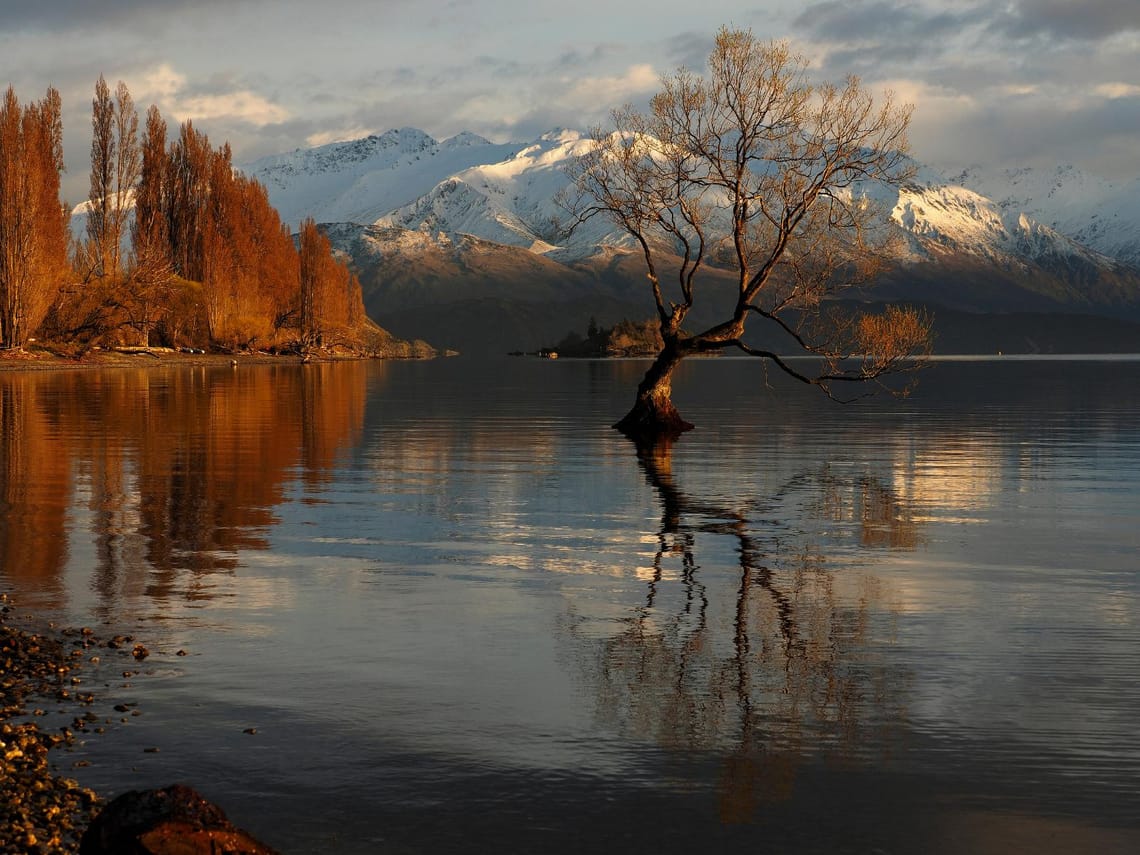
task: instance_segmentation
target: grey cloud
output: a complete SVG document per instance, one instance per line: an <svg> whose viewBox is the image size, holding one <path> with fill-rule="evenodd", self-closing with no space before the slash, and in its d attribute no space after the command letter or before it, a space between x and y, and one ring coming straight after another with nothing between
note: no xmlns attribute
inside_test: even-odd
<svg viewBox="0 0 1140 855"><path fill-rule="evenodd" d="M979 14L976 8L961 12L932 12L918 6L883 0L868 2L844 2L840 0L829 0L809 6L793 23L796 28L817 40L847 42L862 40L885 42L898 39L913 39L932 40L956 34L977 21Z"/></svg>
<svg viewBox="0 0 1140 855"><path fill-rule="evenodd" d="M606 42L594 45L587 50L575 49L564 51L555 58L551 65L552 69L564 72L575 72L591 68L623 54L624 50L619 44Z"/></svg>
<svg viewBox="0 0 1140 855"><path fill-rule="evenodd" d="M664 46L664 55L668 58L667 67L671 69L682 66L695 70L702 70L706 68L707 59L714 45L712 34L707 32L689 31L678 34L667 40Z"/></svg>
<svg viewBox="0 0 1140 855"><path fill-rule="evenodd" d="M1140 4L1135 0L1082 0L1078 3L1071 0L1017 0L1007 12L1001 16L994 27L1001 32L1019 38L1038 36L1084 40L1099 40L1123 32L1140 31Z"/></svg>
<svg viewBox="0 0 1140 855"><path fill-rule="evenodd" d="M870 0L854 3L827 0L809 8L796 19L796 25L810 39L826 49L821 75L827 77L853 72L868 78L904 77L975 97L1016 85L1036 86L1045 81L1068 87L1085 81L1092 85L1105 81L1134 79L1134 68L1121 68L1120 51L1101 49L1090 55L1087 41L1056 37L1047 28L1068 32L1104 33L1131 20L1140 21L1140 4L1134 0L1096 0L1086 6L1065 0L1023 0L1005 9L989 4L963 2L950 9L943 3L941 11L900 0ZM1067 20L1087 13L1089 18L1082 30L1064 25ZM1031 49L1024 42L1033 37Z"/></svg>
<svg viewBox="0 0 1140 855"><path fill-rule="evenodd" d="M138 30L160 29L174 21L212 13L219 10L230 16L239 8L264 7L267 13L279 20L291 15L290 6L301 7L304 0L0 0L0 35L10 32L71 32L94 29L106 29L127 24ZM415 0L325 0L322 6L347 14L354 9L375 15L390 7L411 5Z"/></svg>
<svg viewBox="0 0 1140 855"><path fill-rule="evenodd" d="M916 156L925 161L957 166L981 162L1052 167L1062 163L1093 164L1107 175L1135 175L1134 139L1136 126L1140 126L1140 98L1092 98L1075 108L1046 98L1008 96L994 99L972 114L958 114L944 118L931 116L912 135Z"/></svg>
<svg viewBox="0 0 1140 855"><path fill-rule="evenodd" d="M960 4L953 10L933 10L920 5L892 0L866 0L862 2L847 2L843 0L827 0L809 7L792 22L796 30L809 40L829 47L822 67L817 70L825 77L832 78L850 73L868 77L884 77L900 72L912 77L929 77L929 69L943 57L953 58L964 53L975 58L993 14L991 5Z"/></svg>
<svg viewBox="0 0 1140 855"><path fill-rule="evenodd" d="M212 7L233 7L233 0L119 0L59 0L32 2L25 0L1 0L0 5L0 18L3 30L43 32L71 31L116 24L125 20L152 21L173 13L204 11Z"/></svg>
<svg viewBox="0 0 1140 855"><path fill-rule="evenodd" d="M516 81L525 77L532 70L520 62L500 57L483 55L475 58L471 64L476 70L491 79L501 81ZM447 78L456 82L462 81L468 78L471 72L471 68L464 66L450 66L443 70Z"/></svg>
<svg viewBox="0 0 1140 855"><path fill-rule="evenodd" d="M833 78L850 73L868 77L872 73L880 74L887 65L893 63L909 65L917 59L920 53L930 53L921 49L916 44L901 44L886 46L839 48L829 51L825 65L821 70L823 76Z"/></svg>

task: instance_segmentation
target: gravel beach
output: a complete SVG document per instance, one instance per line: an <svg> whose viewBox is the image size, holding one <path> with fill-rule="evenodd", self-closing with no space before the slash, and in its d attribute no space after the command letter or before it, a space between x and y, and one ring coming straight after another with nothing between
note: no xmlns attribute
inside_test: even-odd
<svg viewBox="0 0 1140 855"><path fill-rule="evenodd" d="M52 751L75 743L75 727L64 726L52 732L39 726L36 719L44 715L42 707L52 703L83 704L87 695L76 672L84 661L86 651L98 643L90 630L59 630L32 626L27 617L17 615L17 608L8 595L0 593L0 812L0 854L74 853L84 829L102 805L98 795L52 770Z"/></svg>

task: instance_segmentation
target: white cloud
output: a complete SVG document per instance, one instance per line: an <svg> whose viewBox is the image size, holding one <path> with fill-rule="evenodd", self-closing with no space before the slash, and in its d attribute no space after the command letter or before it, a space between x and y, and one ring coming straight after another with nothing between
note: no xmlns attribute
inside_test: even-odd
<svg viewBox="0 0 1140 855"><path fill-rule="evenodd" d="M376 132L376 128L367 128L357 125L350 127L319 132L308 135L305 139L306 144L312 147L317 147L328 144L353 140L361 138Z"/></svg>
<svg viewBox="0 0 1140 855"><path fill-rule="evenodd" d="M660 87L660 77L651 64L636 64L612 75L570 76L563 73L552 74L544 65L531 65L529 77L520 74L518 82L505 87L499 80L490 81L476 73L455 82L448 94L431 96L437 105L450 97L450 103L446 111L448 133L470 130L493 137L503 133L516 139L518 133L544 132L555 125L585 126L602 119L613 108L655 92Z"/></svg>
<svg viewBox="0 0 1140 855"><path fill-rule="evenodd" d="M494 116L499 124L509 127L517 123L525 110L525 105L516 94L502 92L493 94L474 95L467 98L461 103L455 105L451 114L464 128L477 126L489 116Z"/></svg>
<svg viewBox="0 0 1140 855"><path fill-rule="evenodd" d="M258 127L281 123L291 117L289 111L254 92L247 90L236 90L228 93L192 96L183 98L173 111L182 114L187 118L198 119L223 119L245 122Z"/></svg>
<svg viewBox="0 0 1140 855"><path fill-rule="evenodd" d="M638 64L630 67L623 73L619 75L583 78L575 82L566 80L570 87L564 100L567 107L585 109L593 109L600 105L617 106L632 99L655 91L660 86L660 74L649 64Z"/></svg>
<svg viewBox="0 0 1140 855"><path fill-rule="evenodd" d="M175 71L169 64L164 63L150 69L143 73L141 83L132 93L136 103L166 103L186 88L187 80L186 76Z"/></svg>
<svg viewBox="0 0 1140 855"><path fill-rule="evenodd" d="M971 95L949 88L926 83L918 80L894 79L879 82L870 87L876 94L886 91L892 92L896 103L915 105L916 115L931 116L961 115L976 108L978 103Z"/></svg>
<svg viewBox="0 0 1140 855"><path fill-rule="evenodd" d="M1120 82L1108 82L1096 86L1093 91L1098 96L1109 99L1130 98L1140 96L1140 85Z"/></svg>
<svg viewBox="0 0 1140 855"><path fill-rule="evenodd" d="M1042 91L1042 87L1036 84L1018 83L1010 83L998 88L998 90L1002 95L1012 97L1028 97L1037 95Z"/></svg>
<svg viewBox="0 0 1140 855"><path fill-rule="evenodd" d="M292 113L252 90L235 88L229 91L195 94L189 91L188 77L164 62L143 73L141 85L134 94L137 103L156 103L163 114L177 121L192 120L222 120L242 122L257 127L281 123L289 119Z"/></svg>

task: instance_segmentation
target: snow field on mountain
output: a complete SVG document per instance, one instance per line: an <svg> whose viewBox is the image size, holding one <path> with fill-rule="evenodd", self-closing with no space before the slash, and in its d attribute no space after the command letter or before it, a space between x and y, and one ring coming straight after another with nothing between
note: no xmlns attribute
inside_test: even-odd
<svg viewBox="0 0 1140 855"><path fill-rule="evenodd" d="M564 262L588 258L613 248L630 247L629 238L600 216L567 231L568 217L557 198L570 184L564 168L590 149L590 139L574 130L558 129L527 143L493 143L468 131L439 142L420 130L404 128L356 140L265 158L247 166L246 171L263 181L286 222L295 224L308 215L320 222L350 222L384 229L408 229L454 246L465 235L550 256ZM908 239L903 261L922 261L949 254L972 257L1007 266L1074 260L1107 270L1114 267L1109 255L1140 264L1140 187L1119 187L1064 167L1053 174L1030 170L969 170L949 180L931 168L918 165L914 179L901 189L865 181L853 190L884 207ZM983 195L983 186L994 186L997 196Z"/></svg>

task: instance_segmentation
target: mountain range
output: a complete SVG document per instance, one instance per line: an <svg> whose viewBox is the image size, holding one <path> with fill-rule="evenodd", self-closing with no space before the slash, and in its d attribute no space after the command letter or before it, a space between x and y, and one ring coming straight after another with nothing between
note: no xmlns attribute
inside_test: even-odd
<svg viewBox="0 0 1140 855"><path fill-rule="evenodd" d="M310 216L322 224L337 249L349 256L362 281L368 313L392 333L471 353L538 348L590 323L650 317L653 311L640 258L628 236L596 217L568 234L557 194L570 183L564 168L590 147L588 136L558 128L528 143L495 143L466 132L439 142L420 130L404 129L264 158L242 167L263 183L285 222L296 223ZM974 168L950 177L916 163L915 177L900 189L879 185L862 188L889 210L893 229L903 238L896 261L872 293L852 295L861 300L907 301L931 307L943 350L1027 351L1069 349L1136 350L1140 341L1140 231L1140 181L1116 185L1067 166L1051 171ZM716 308L732 298L730 277L711 271L709 312L690 316L693 326L714 319ZM1072 340L1075 329L1088 330L1087 341ZM982 320L1001 313L1004 324Z"/></svg>

